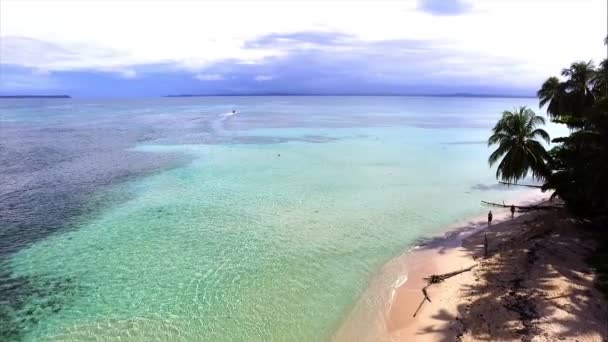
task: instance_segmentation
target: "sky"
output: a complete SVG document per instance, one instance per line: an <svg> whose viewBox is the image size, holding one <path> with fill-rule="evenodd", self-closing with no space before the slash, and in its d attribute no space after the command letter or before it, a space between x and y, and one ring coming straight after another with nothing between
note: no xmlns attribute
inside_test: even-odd
<svg viewBox="0 0 608 342"><path fill-rule="evenodd" d="M385 1L307 0L259 1L249 0L199 1L87 0L0 0L0 95L19 94L67 94L77 97L150 97L177 94L435 94L461 93L533 95L543 81L575 61L591 59L599 63L607 54L603 42L607 29L608 12L606 0L399 0Z"/></svg>

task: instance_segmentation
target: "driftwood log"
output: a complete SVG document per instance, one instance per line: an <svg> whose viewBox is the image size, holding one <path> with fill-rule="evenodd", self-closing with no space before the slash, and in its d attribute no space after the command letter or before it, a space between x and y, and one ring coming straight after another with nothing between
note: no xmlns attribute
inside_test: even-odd
<svg viewBox="0 0 608 342"><path fill-rule="evenodd" d="M504 185L511 186L520 186L524 187L537 188L542 189L542 186L538 185L522 184L517 184L505 182L499 181L499 183Z"/></svg>
<svg viewBox="0 0 608 342"><path fill-rule="evenodd" d="M519 211L544 210L555 209L559 209L563 208L563 206L555 205L536 205L524 206L512 205ZM509 208L511 207L511 205L489 202L485 201L481 201L481 203L487 205L496 207Z"/></svg>
<svg viewBox="0 0 608 342"><path fill-rule="evenodd" d="M427 292L427 288L432 285L442 282L447 279L456 275L472 270L472 269L478 265L476 264L467 268L455 271L437 275L433 275L423 278L427 281L427 285L422 288L422 292L424 296L420 304L413 315L415 318L417 314L427 300L431 303L431 300Z"/></svg>

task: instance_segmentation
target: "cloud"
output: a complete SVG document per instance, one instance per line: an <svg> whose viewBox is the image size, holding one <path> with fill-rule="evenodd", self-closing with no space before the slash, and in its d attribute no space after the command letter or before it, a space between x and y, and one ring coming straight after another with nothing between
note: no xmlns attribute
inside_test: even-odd
<svg viewBox="0 0 608 342"><path fill-rule="evenodd" d="M235 61L224 61L207 66L206 73L228 73L252 78L257 81L264 81L270 85L285 82L322 86L332 84L339 87L336 91L345 87L352 89L353 85L373 84L380 89L392 88L397 89L401 86L441 84L468 86L512 83L521 78L521 72L529 72L517 59L460 51L438 41L410 40L365 41L342 33L319 32L304 32L284 35L274 34L247 42L246 46L263 48L269 45L277 45L279 41L287 53L280 56L267 58L260 63L250 64L242 64ZM520 86L536 84L541 78L520 82Z"/></svg>
<svg viewBox="0 0 608 342"><path fill-rule="evenodd" d="M130 67L99 67L101 68L92 69L90 70L94 72L109 73L115 75L123 79L127 79L128 80L137 78L139 76L137 71ZM71 69L68 71L77 71L80 69ZM88 68L83 68L82 70L88 70ZM45 72L50 73L50 70Z"/></svg>
<svg viewBox="0 0 608 342"><path fill-rule="evenodd" d="M246 41L244 47L248 49L259 49L276 48L284 50L299 49L304 49L325 48L333 46L344 45L356 38L355 36L339 32L309 31L295 32L282 34L276 33L265 35L253 40Z"/></svg>
<svg viewBox="0 0 608 342"><path fill-rule="evenodd" d="M131 69L125 69L120 72L120 75L124 78L128 79L132 79L137 77L137 74L135 70Z"/></svg>
<svg viewBox="0 0 608 342"><path fill-rule="evenodd" d="M218 81L225 80L225 78L223 75L219 74L199 74L195 75L195 77L197 80L204 81Z"/></svg>
<svg viewBox="0 0 608 342"><path fill-rule="evenodd" d="M523 8L520 1L498 0L439 0L357 1L347 5L340 1L325 2L297 0L283 2L259 0L234 2L182 1L153 1L144 6L137 0L112 1L88 0L84 2L55 0L4 1L0 17L3 38L12 37L35 40L47 46L21 46L2 55L13 56L18 65L57 71L129 68L136 71L140 66L163 64L199 73L211 65L224 61L236 60L244 64L262 63L269 58L284 56L294 49L331 49L337 46L345 50L349 49L348 39L374 42L406 40L438 41L469 54L492 55L508 58L521 58L521 62L533 67L544 74L556 72L573 60L604 57L605 51L601 43L605 35L606 0L554 0L549 7L546 0L528 0ZM522 23L534 22L535 26L513 24L513 18ZM17 56L24 51L32 51L26 56ZM137 25L132 24L134 16L138 18ZM551 36L545 33L547 28L551 28ZM563 41L568 41L568 49L564 48ZM110 16L113 20L110 26L107 21Z"/></svg>
<svg viewBox="0 0 608 342"><path fill-rule="evenodd" d="M27 37L5 36L0 39L0 50L2 54L2 64L19 66L34 69L41 73L57 71L92 70L102 72L116 73L125 78L134 78L138 74L131 68L136 62L123 53L112 49L93 46L85 44L66 44L62 45Z"/></svg>
<svg viewBox="0 0 608 342"><path fill-rule="evenodd" d="M259 82L268 81L275 79L277 77L270 75L257 75L254 79L254 80Z"/></svg>
<svg viewBox="0 0 608 342"><path fill-rule="evenodd" d="M517 60L506 58L459 51L438 41L408 40L367 41L343 33L305 31L298 33L266 35L243 44L249 49L264 49L268 46L281 44L282 53L262 60L256 63L244 62L236 58L210 63L196 72L170 64L154 64L143 66L131 67L141 81L129 80L130 84L138 88L137 92L117 83L126 75L113 69L114 78L100 78L97 71L68 71L53 72L54 76L64 76L63 83L75 85L70 91L79 91L77 85L87 83L110 87L109 91L120 91L119 95L140 94L146 89L152 93L162 95L181 93L211 94L296 93L317 94L321 93L382 94L466 92L533 94L535 83L518 83L517 87L511 86L521 74L529 74L529 70L522 69ZM94 81L84 81L88 77ZM232 75L228 79L223 75Z"/></svg>
<svg viewBox="0 0 608 342"><path fill-rule="evenodd" d="M519 89L520 93L531 92L546 78L574 60L604 58L606 0L560 0L548 6L544 0L528 0L524 11L516 1L444 0L357 1L347 6L340 2L292 1L286 2L242 1L236 10L231 2L211 5L204 1L155 1L147 4L143 16L141 1L121 1L119 11L116 2L90 0L85 2L59 1L31 1L10 1L4 4L0 16L3 35L0 40L1 67L22 67L21 76L27 78L36 73L49 76L63 86L87 84L87 78L108 87L135 94L140 92L119 87L119 82L158 93L187 92L312 91L324 92L357 91L394 92L415 91L471 91L475 89ZM551 27L551 36L528 25L512 25L514 17L519 22L535 22L537 27ZM134 16L138 16L138 25L132 25ZM112 25L108 26L106 17L112 17ZM558 25L565 21L572 25Z"/></svg>
<svg viewBox="0 0 608 342"><path fill-rule="evenodd" d="M418 5L418 9L424 11L433 15L460 15L466 13L472 9L472 5L468 2L464 0L419 0Z"/></svg>

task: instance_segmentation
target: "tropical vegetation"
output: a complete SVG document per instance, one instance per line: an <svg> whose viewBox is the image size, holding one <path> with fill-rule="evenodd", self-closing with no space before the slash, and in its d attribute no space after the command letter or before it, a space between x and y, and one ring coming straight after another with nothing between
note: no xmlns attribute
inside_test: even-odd
<svg viewBox="0 0 608 342"><path fill-rule="evenodd" d="M549 156L539 138L549 144L550 138L547 132L537 126L545 124L545 119L541 116L536 115L532 110L526 107L521 107L513 111L505 111L500 119L493 129L493 133L488 141L489 145L497 144L498 148L490 155L489 160L490 165L497 163L502 158L497 168L496 177L508 183L515 182L526 177L530 172L533 178L542 179L547 176L547 163Z"/></svg>
<svg viewBox="0 0 608 342"><path fill-rule="evenodd" d="M544 82L537 94L540 106L546 109L547 116L554 122L567 125L570 130L569 136L553 139L554 147L547 152L538 139L548 141L548 134L536 126L544 125L544 119L534 114L530 109L522 107L513 112L505 112L494 128L488 143L492 145L497 144L498 148L488 157L491 165L498 163L497 178L509 183L515 183L526 178L528 174L541 181L543 190L552 190L574 213L591 217L606 217L608 213L608 58L597 66L591 61L576 62L561 71L561 78L551 77Z"/></svg>

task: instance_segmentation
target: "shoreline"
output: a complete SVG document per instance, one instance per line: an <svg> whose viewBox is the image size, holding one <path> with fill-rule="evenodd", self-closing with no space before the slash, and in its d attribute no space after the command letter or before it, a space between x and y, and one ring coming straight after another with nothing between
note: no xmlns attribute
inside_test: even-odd
<svg viewBox="0 0 608 342"><path fill-rule="evenodd" d="M416 317L412 316L424 297L421 290L427 283L423 278L432 274L441 274L462 269L485 262L481 259L483 246L483 231L490 237L490 245L516 233L533 220L546 221L554 215L537 211L518 213L512 220L508 208L491 208L494 215L493 224L488 228L485 215L476 217L463 224L452 225L441 235L432 237L421 244L410 249L403 254L389 261L371 280L368 288L355 305L333 337L333 341L431 341L454 340L461 339L467 329L460 316L466 311L467 303L473 296L462 292L473 287L487 271L480 266L469 272L464 272L441 283L429 287L428 293L433 302L425 302ZM546 201L550 195L531 190L520 194L511 200L521 205L537 204ZM608 317L608 313L601 312L596 315L603 316ZM608 326L598 334L607 334ZM485 303L489 308L494 303ZM594 293L594 298L602 295ZM584 337L579 341L587 341ZM474 335L470 340L476 340Z"/></svg>

